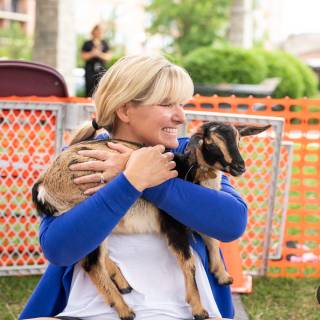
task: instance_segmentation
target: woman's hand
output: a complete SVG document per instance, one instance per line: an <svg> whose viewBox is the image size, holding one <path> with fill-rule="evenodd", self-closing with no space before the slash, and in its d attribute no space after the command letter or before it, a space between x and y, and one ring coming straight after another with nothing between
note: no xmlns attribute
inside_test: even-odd
<svg viewBox="0 0 320 320"><path fill-rule="evenodd" d="M132 185L138 190L142 192L144 189L152 187L160 184L170 179L178 176L178 172L174 170L176 164L173 160L174 155L170 152L164 153L165 149L164 145L159 145L152 147L146 147L133 151L127 163L126 168L124 171L124 174Z"/></svg>
<svg viewBox="0 0 320 320"><path fill-rule="evenodd" d="M94 160L72 165L70 167L71 170L76 171L92 171L97 172L92 174L82 176L74 179L74 183L77 184L98 183L95 187L85 190L83 190L85 194L90 195L94 193L104 186L104 184L101 184L101 180L108 182L116 176L125 169L126 164L133 150L119 143L108 142L108 147L113 150L118 152L112 153L107 151L99 150L83 150L78 152L80 155L91 158L96 159Z"/></svg>

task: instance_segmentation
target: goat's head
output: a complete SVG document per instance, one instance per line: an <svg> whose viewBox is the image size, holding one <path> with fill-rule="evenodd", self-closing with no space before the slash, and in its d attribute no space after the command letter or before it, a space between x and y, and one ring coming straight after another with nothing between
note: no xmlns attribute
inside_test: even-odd
<svg viewBox="0 0 320 320"><path fill-rule="evenodd" d="M233 125L220 122L210 122L203 125L198 129L197 133L192 136L187 150L194 154L199 165L203 167L208 167L226 172L234 176L242 175L245 171L245 164L239 150L239 145L240 137L258 134L268 129L271 125L264 126L242 125Z"/></svg>

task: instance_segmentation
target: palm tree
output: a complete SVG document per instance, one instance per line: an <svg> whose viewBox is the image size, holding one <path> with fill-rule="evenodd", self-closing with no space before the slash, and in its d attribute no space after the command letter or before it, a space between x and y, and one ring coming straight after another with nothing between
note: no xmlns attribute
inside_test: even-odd
<svg viewBox="0 0 320 320"><path fill-rule="evenodd" d="M39 62L46 64L58 69L63 75L69 87L69 92L73 94L72 77L72 72L76 63L76 38L73 15L74 11L73 5L74 1L52 0L37 0L36 5L36 18L34 42L33 55L33 60Z"/></svg>

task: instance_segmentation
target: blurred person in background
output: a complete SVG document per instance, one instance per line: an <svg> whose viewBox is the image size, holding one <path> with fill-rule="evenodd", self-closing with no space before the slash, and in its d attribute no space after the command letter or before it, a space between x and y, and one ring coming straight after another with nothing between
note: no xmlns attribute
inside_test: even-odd
<svg viewBox="0 0 320 320"><path fill-rule="evenodd" d="M81 51L81 56L85 63L85 82L86 96L91 97L97 84L102 76L105 72L106 68L105 64L111 57L110 47L106 41L102 39L103 35L103 31L101 25L95 25L92 30L91 33L92 38L84 42Z"/></svg>

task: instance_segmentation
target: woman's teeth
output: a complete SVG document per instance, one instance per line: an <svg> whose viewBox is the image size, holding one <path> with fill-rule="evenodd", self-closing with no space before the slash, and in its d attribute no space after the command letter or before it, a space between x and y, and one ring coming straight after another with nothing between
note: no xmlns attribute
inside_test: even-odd
<svg viewBox="0 0 320 320"><path fill-rule="evenodd" d="M165 132L173 134L176 134L177 133L177 129L175 128L163 128L162 130Z"/></svg>

